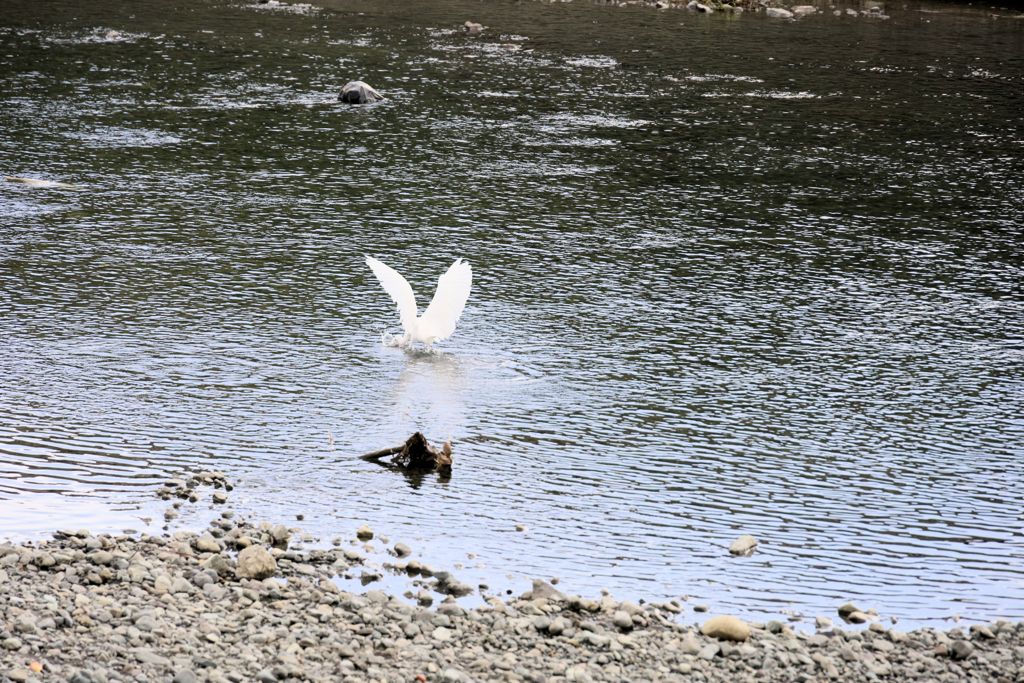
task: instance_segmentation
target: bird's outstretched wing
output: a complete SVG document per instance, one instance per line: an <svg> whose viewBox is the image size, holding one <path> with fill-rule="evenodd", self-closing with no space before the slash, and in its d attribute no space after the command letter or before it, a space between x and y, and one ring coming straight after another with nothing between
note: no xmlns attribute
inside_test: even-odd
<svg viewBox="0 0 1024 683"><path fill-rule="evenodd" d="M452 265L439 279L438 287L432 300L421 319L421 327L432 329L439 339L446 339L454 332L457 322L463 311L472 286L472 271L468 263L464 263L460 257Z"/></svg>
<svg viewBox="0 0 1024 683"><path fill-rule="evenodd" d="M406 333L411 333L416 327L417 307L413 290L405 278L392 268L367 255L366 262L385 290L391 297L397 305L402 325Z"/></svg>

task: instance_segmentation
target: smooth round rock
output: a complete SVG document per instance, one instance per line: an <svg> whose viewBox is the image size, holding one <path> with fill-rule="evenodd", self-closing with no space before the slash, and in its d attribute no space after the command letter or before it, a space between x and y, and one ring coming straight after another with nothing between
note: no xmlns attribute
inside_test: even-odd
<svg viewBox="0 0 1024 683"><path fill-rule="evenodd" d="M205 533L196 540L195 546L197 551L202 552L219 553L221 549L215 538L210 533Z"/></svg>
<svg viewBox="0 0 1024 683"><path fill-rule="evenodd" d="M614 625L623 630L629 630L633 628L633 622L630 614L622 610L618 610L614 612L612 619Z"/></svg>
<svg viewBox="0 0 1024 683"><path fill-rule="evenodd" d="M726 615L710 618L701 628L701 633L706 636L715 638L740 642L746 641L750 636L750 629L748 625L738 618Z"/></svg>

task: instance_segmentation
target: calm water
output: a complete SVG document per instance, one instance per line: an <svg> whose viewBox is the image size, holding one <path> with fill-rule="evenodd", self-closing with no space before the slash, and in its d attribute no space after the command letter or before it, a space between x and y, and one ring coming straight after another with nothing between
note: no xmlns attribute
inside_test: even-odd
<svg viewBox="0 0 1024 683"><path fill-rule="evenodd" d="M297 524L326 543L366 522L472 583L524 590L530 577L560 577L567 592L651 599L682 596L752 618L824 614L851 598L911 627L951 617L1024 619L1024 23L1010 11L923 5L885 8L889 21L820 14L792 22L574 4L339 2L309 11L183 0L175 11L110 2L46 4L7 0L0 23L0 160L4 174L74 183L79 190L0 184L0 536L35 539L58 527L159 530L166 505L152 495L166 475L213 466L239 482L230 503L242 515ZM434 355L381 347L380 331L399 327L393 306L362 261L370 253L407 275L424 307L440 273L459 255L475 268L474 292L456 334ZM416 429L438 443L452 434L457 462L451 479L406 478L355 457L402 440ZM370 108L333 106L339 87L359 77L388 96ZM731 558L725 547L743 532L763 541L754 557ZM188 504L172 528L199 528L217 513ZM467 18L490 27L478 38L457 30Z"/></svg>

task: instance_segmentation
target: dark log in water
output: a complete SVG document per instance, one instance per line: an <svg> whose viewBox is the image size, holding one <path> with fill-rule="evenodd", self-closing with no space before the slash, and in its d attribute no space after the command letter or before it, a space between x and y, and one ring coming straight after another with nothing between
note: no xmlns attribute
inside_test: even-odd
<svg viewBox="0 0 1024 683"><path fill-rule="evenodd" d="M440 451L431 445L420 432L415 432L403 445L391 447L361 456L359 458L370 461L377 461L390 455L396 455L389 464L410 470L425 471L450 472L452 463L450 442L446 442Z"/></svg>

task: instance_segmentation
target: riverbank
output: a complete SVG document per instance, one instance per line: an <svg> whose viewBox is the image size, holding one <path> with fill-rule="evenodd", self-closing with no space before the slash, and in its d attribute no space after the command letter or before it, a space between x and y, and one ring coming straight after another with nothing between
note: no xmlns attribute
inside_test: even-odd
<svg viewBox="0 0 1024 683"><path fill-rule="evenodd" d="M271 681L286 679L364 681L639 681L810 681L815 680L1016 681L1024 674L1024 625L1004 621L945 632L927 629L906 633L874 623L862 630L833 626L829 619L818 619L818 633L795 632L780 622L746 624L737 619L711 614L698 630L673 620L688 607L679 602L637 604L607 595L589 599L568 595L542 580L521 596L488 599L487 604L469 610L454 597L474 591L448 572L437 572L413 557L405 543L387 543L393 560L378 569L365 566L361 548L374 534L367 526L329 550L294 551L287 548L293 530L282 524L236 522L228 511L203 533L93 535L85 530L56 532L53 540L0 546L0 665L7 679L17 682L67 680L76 683L159 680L173 683ZM416 579L417 592L398 596L371 589L361 594L339 590L333 578L360 573L369 584L375 571L403 572Z"/></svg>

